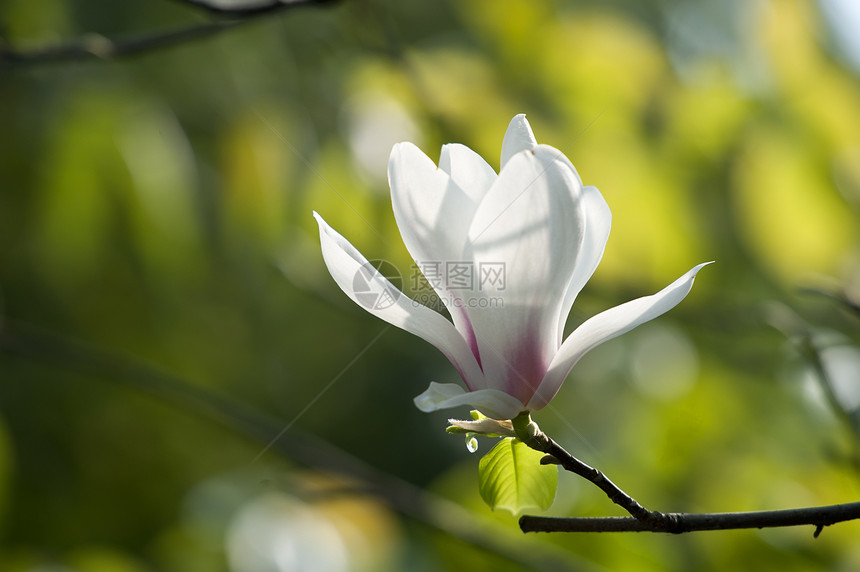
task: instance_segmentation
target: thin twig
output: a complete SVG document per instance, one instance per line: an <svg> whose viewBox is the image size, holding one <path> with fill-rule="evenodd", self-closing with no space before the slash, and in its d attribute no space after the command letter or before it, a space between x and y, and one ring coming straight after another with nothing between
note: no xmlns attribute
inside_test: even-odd
<svg viewBox="0 0 860 572"><path fill-rule="evenodd" d="M643 531L667 533L683 533L697 531L781 527L811 525L816 527L814 537L818 535L825 526L860 518L860 502L815 507L768 511L723 513L670 513L673 523L671 529L664 528L657 523L648 523L634 518L626 517L567 518L557 517L522 516L519 522L523 532L635 532Z"/></svg>
<svg viewBox="0 0 860 572"><path fill-rule="evenodd" d="M199 0L174 0L214 13L230 16L229 20L214 21L185 27L173 30L140 34L113 39L94 33L87 34L63 44L41 46L26 50L16 50L0 41L0 65L30 65L94 59L107 60L120 58L172 47L199 39L202 39L233 28L258 17L293 8L331 4L337 0L304 0L278 1L246 7L236 7L232 8L215 6Z"/></svg>
<svg viewBox="0 0 860 572"><path fill-rule="evenodd" d="M539 429L535 423L531 421L529 415L525 413L512 420L516 432L519 438L530 447L546 454L550 457L542 459L541 464L547 464L557 462L566 470L580 476L593 483L605 493L611 501L630 513L635 519L650 526L659 526L664 529L671 528L673 524L671 515L649 510L621 489L599 470L577 459Z"/></svg>
<svg viewBox="0 0 860 572"><path fill-rule="evenodd" d="M557 463L567 470L588 480L600 488L613 502L627 511L633 517L599 517L579 518L524 516L519 521L522 532L607 532L650 531L676 534L704 530L717 530L814 525L816 538L824 527L840 522L860 519L860 502L826 506L769 511L722 513L663 513L647 509L616 485L600 471L575 458L540 430L526 412L511 421L519 439L532 448L548 455L541 460L542 464Z"/></svg>

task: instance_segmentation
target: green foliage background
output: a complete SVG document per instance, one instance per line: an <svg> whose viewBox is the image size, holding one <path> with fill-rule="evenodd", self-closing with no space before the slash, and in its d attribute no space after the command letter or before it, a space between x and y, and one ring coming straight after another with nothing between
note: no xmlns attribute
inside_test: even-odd
<svg viewBox="0 0 860 572"><path fill-rule="evenodd" d="M430 381L453 382L457 374L434 348L369 316L342 295L323 267L312 210L317 210L367 256L395 262L409 290L411 262L400 241L387 197L386 165L391 143L410 139L434 158L445 141L467 143L497 167L502 135L513 114L526 112L539 140L565 151L586 182L602 189L615 218L604 261L573 310L569 328L604 308L656 291L698 262L713 259L686 301L666 316L592 352L576 367L555 402L534 416L554 439L607 474L649 508L665 511L759 510L853 501L857 499L858 320L835 299L798 291L805 286L853 292L860 276L857 215L860 202L860 85L821 5L810 0L597 2L552 0L344 1L323 9L301 9L264 17L201 40L121 59L1 66L0 79L0 570L154 571L159 570L439 570L455 568L614 570L857 569L860 565L857 522L830 527L815 541L809 529L703 533L677 537L639 534L521 536L511 515L486 509L477 491L477 458L444 430L447 413L423 415L410 402ZM226 399L228 417L245 404L279 420L282 440L298 445L310 433L423 490L439 505L465 507L461 525L507 549L475 548L454 523L402 514L324 464L287 458L210 420L197 401L131 382L129 371L150 366ZM3 44L22 51L95 33L114 38L207 23L213 18L180 2L6 1L0 5ZM564 473L551 515L619 514L599 491ZM795 340L826 344L841 375L837 402L827 402ZM100 366L113 359L132 360L117 371Z"/></svg>

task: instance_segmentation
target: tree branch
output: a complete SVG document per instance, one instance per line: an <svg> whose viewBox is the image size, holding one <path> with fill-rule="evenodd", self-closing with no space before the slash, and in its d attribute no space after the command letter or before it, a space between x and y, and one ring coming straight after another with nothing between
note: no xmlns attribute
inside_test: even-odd
<svg viewBox="0 0 860 572"><path fill-rule="evenodd" d="M113 39L97 34L87 34L65 44L42 46L27 50L14 50L0 41L0 65L30 65L94 59L106 60L120 58L171 47L199 39L205 38L238 26L255 18L291 8L330 4L337 0L276 0L272 2L250 6L230 8L211 5L201 0L174 0L209 12L231 17L230 19L210 22L167 31L129 36Z"/></svg>
<svg viewBox="0 0 860 572"><path fill-rule="evenodd" d="M519 524L522 532L608 532L647 531L679 534L693 531L775 527L810 525L816 526L814 537L819 535L823 527L850 520L860 519L860 502L816 507L769 511L721 513L663 513L647 509L616 485L600 471L574 457L539 429L526 412L511 421L517 436L528 446L548 455L541 460L542 464L557 463L565 469L586 479L606 493L610 500L630 513L633 517L542 517L526 515L520 518Z"/></svg>
<svg viewBox="0 0 860 572"><path fill-rule="evenodd" d="M547 455L541 460L542 464L558 463L566 470L580 476L593 483L605 493L611 501L621 507L629 513L638 521L651 526L659 526L663 528L671 528L674 516L647 509L616 485L601 471L577 459L539 429L526 412L511 420L518 437L528 446Z"/></svg>
<svg viewBox="0 0 860 572"><path fill-rule="evenodd" d="M740 529L812 525L816 527L814 537L818 535L825 526L860 518L860 502L815 507L768 511L723 513L672 513L666 514L672 519L672 528L661 527L659 523L649 523L629 517L609 517L577 518L522 516L519 521L522 532L637 532L644 531L668 533L683 533L696 531Z"/></svg>

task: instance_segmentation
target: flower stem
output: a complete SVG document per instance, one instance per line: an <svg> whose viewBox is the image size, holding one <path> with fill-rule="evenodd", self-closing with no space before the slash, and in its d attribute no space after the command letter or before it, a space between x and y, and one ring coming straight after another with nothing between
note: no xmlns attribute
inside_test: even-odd
<svg viewBox="0 0 860 572"><path fill-rule="evenodd" d="M649 527L669 531L673 531L676 525L676 519L673 515L650 510L646 508L621 489L599 470L577 459L544 433L540 429L527 412L524 412L511 421L518 438L531 448L544 453L549 456L541 460L542 464L558 463L566 470L582 477L591 482L603 491L611 501L624 509L638 521Z"/></svg>

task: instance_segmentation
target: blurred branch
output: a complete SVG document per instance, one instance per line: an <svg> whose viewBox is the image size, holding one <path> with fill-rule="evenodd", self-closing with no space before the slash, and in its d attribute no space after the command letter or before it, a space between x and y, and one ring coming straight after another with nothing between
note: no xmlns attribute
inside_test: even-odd
<svg viewBox="0 0 860 572"><path fill-rule="evenodd" d="M66 44L39 47L21 51L12 50L0 44L0 64L27 65L31 64L60 63L71 61L93 59L107 60L168 48L213 35L236 26L240 21L214 22L156 34L129 37L113 40L97 34L88 34Z"/></svg>
<svg viewBox="0 0 860 572"><path fill-rule="evenodd" d="M371 494L397 512L462 541L531 569L546 570L576 570L569 562L577 557L568 554L554 553L549 546L539 550L529 549L528 545L512 541L507 529L477 518L462 507L426 491L393 475L383 472L316 436L293 427L289 428L289 438L274 439L283 433L284 422L252 407L221 396L143 363L109 354L88 345L6 321L0 315L0 352L131 387L187 413L216 422L236 433L268 447L271 452L314 469L345 477L350 482L355 482L362 494Z"/></svg>
<svg viewBox="0 0 860 572"><path fill-rule="evenodd" d="M772 304L767 312L770 325L780 332L795 348L798 353L808 364L829 408L845 429L851 441L850 463L855 471L860 472L860 436L854 414L846 408L837 395L835 383L827 367L822 352L829 347L821 343L812 327L792 309L780 304ZM839 295L819 290L804 289L805 292L823 295L846 305L849 309L854 308L846 295Z"/></svg>
<svg viewBox="0 0 860 572"><path fill-rule="evenodd" d="M823 527L850 520L860 519L860 502L807 508L739 513L664 513L647 509L615 484L600 471L577 459L540 430L526 412L511 420L518 437L528 446L547 455L541 460L541 464L559 464L566 470L582 477L591 482L607 494L610 500L630 513L632 517L575 518L524 516L519 521L522 532L604 532L647 531L679 534L694 531L815 525L815 538L819 535Z"/></svg>
<svg viewBox="0 0 860 572"><path fill-rule="evenodd" d="M172 0L175 2L195 7L211 13L225 15L234 18L246 18L252 16L262 15L281 10L307 4L323 4L336 1L334 0L274 0L267 2L262 2L251 4L230 5L224 6L200 0Z"/></svg>
<svg viewBox="0 0 860 572"><path fill-rule="evenodd" d="M198 0L173 0L212 13L216 13L231 18L168 31L155 32L113 39L97 34L86 34L65 44L41 46L25 50L15 50L0 40L0 64L11 65L31 65L93 59L109 60L168 48L211 36L257 18L293 8L331 4L337 0L281 0L241 7L223 7Z"/></svg>
<svg viewBox="0 0 860 572"><path fill-rule="evenodd" d="M845 289L825 289L820 287L806 286L799 289L800 293L810 294L824 297L837 302L845 308L853 313L856 317L860 317L860 302L851 297Z"/></svg>
<svg viewBox="0 0 860 572"><path fill-rule="evenodd" d="M808 362L812 367L815 377L830 408L846 428L857 446L857 437L852 417L842 404L836 392L835 385L825 365L821 354L821 350L816 343L811 332L806 332L793 340L798 351Z"/></svg>

